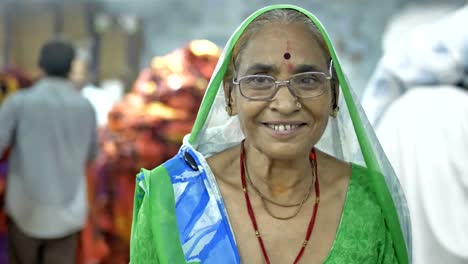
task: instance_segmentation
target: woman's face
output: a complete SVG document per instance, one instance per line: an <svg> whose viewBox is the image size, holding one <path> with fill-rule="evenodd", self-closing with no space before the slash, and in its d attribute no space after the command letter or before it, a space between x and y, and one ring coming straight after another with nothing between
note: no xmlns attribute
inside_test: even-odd
<svg viewBox="0 0 468 264"><path fill-rule="evenodd" d="M318 141L325 130L332 107L332 96L330 80L323 84L325 91L320 96L312 98L295 98L289 91L286 86L281 86L272 101L255 101L247 99L240 94L238 86L233 89L231 93L233 114L238 114L242 129L246 138L246 144L253 146L270 157L283 159L307 154ZM244 49L240 54L240 58L235 76L238 79L244 76L260 74L273 76L279 81L287 80L291 76L298 73L314 71L324 72L328 77L328 58L308 27L302 23L286 24L273 23L265 26L252 36ZM298 107L297 102L303 105Z"/></svg>

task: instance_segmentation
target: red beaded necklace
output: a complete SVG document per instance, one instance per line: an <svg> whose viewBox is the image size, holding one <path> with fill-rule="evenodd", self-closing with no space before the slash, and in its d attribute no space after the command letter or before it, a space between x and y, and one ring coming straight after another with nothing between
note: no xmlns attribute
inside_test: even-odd
<svg viewBox="0 0 468 264"><path fill-rule="evenodd" d="M244 163L245 153L244 144L243 140L241 144L240 159L240 166L241 178L242 186L246 202L247 210L249 215L259 243L265 260L267 264L270 264L271 262L265 248L263 240L259 231L253 208L251 204L246 182ZM316 178L314 187L315 187L316 200L313 211L307 230L304 242L302 243L301 248L293 263L297 264L302 256L312 233L314 226L320 200L320 194L319 183L317 175L317 165L315 149L311 149L310 158L313 164L314 168L313 167L315 178Z"/></svg>

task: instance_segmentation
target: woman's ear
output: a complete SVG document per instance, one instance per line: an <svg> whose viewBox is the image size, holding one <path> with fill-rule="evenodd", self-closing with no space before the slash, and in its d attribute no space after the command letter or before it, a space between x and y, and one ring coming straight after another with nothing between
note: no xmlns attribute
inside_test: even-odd
<svg viewBox="0 0 468 264"><path fill-rule="evenodd" d="M236 99L236 88L234 84L233 83L235 71L234 61L232 60L227 69L223 79L223 87L225 98L226 106L226 110L230 116L235 115L237 114Z"/></svg>
<svg viewBox="0 0 468 264"><path fill-rule="evenodd" d="M238 114L237 113L237 112L235 100L235 93L234 88L232 83L227 81L224 81L223 84L223 88L225 96L226 107L226 111L230 116Z"/></svg>

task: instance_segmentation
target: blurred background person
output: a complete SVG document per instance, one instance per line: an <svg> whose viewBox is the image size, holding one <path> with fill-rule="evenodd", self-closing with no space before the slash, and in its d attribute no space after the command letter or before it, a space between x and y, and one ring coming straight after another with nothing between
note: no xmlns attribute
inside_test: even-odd
<svg viewBox="0 0 468 264"><path fill-rule="evenodd" d="M457 7L452 4L445 4L424 6L409 5L390 22L383 37L383 49L384 53L371 76L366 88L363 92L362 99L362 105L372 125L377 126L382 116L389 105L413 86L438 84L439 83L455 84L463 78L463 70L468 63L466 60L467 52L465 45L468 36L459 27L468 22L468 11L466 6L456 11ZM456 13L447 17L452 12Z"/></svg>
<svg viewBox="0 0 468 264"><path fill-rule="evenodd" d="M468 100L468 32L460 26L468 24L468 6L465 7L444 18L416 28L411 34L406 46L404 53L385 55L374 77L378 75L369 93L381 90L382 93L393 95L381 99L382 104L377 108L368 107L369 115L374 117L377 135L406 193L411 214L413 231L413 259L415 264L430 263L468 264ZM377 104L369 104L366 106L377 106Z"/></svg>
<svg viewBox="0 0 468 264"><path fill-rule="evenodd" d="M0 108L0 153L11 144L11 154L9 158L8 183L6 191L6 208L8 217L9 249L9 263L31 264L36 263L75 263L77 237L84 224L87 215L85 179L84 175L85 165L93 161L97 153L96 132L96 123L93 109L89 102L81 96L67 79L75 53L71 45L61 40L53 40L43 45L40 51L38 63L44 75L31 89L16 93L7 98Z"/></svg>

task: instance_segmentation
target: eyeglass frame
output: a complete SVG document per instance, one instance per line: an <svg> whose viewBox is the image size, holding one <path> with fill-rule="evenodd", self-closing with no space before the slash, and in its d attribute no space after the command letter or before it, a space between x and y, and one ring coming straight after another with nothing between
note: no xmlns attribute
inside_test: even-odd
<svg viewBox="0 0 468 264"><path fill-rule="evenodd" d="M275 77L268 75L247 75L243 76L236 81L236 78L233 78L232 83L232 84L237 85L242 96L250 100L257 101L272 101L274 97L275 97L281 86L286 86L291 94L296 98L306 99L309 98L314 98L319 96L323 94L323 93L320 94L315 96L307 97L300 97L291 89L290 84L290 80L295 76L300 74L313 73L319 73L325 75L325 79L329 81L330 80L332 80L333 76L333 71L332 73L333 65L333 61L334 60L330 59L329 71L329 75L323 72L304 72L295 74L291 76L286 80L282 81L277 81ZM257 99L248 97L243 94L240 88L240 82L243 78L250 77L252 77L250 76L270 77L276 81L274 83L275 87L274 91L270 97L263 98L261 99Z"/></svg>

